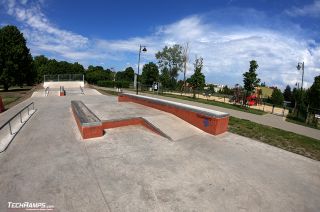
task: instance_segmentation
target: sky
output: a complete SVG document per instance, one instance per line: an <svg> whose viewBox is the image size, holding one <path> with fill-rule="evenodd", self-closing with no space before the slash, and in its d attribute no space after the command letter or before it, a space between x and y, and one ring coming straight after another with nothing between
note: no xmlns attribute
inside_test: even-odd
<svg viewBox="0 0 320 212"><path fill-rule="evenodd" d="M297 82L301 82L302 72L296 69L298 62L305 62L304 86L309 87L313 83L314 77L320 75L320 0L218 0L164 0L160 1L146 0L128 0L106 1L96 0L86 1L82 0L74 1L50 0L0 0L0 27L7 25L16 25L23 33L33 56L42 55L59 60L64 60L70 62L78 62L85 66L92 65L98 65L120 71L131 65L137 72L138 62L139 45L145 45L148 51L141 54L141 60L140 67L149 62L156 62L155 53L162 50L166 46L177 44L184 46L188 43L189 47L188 76L192 75L194 68L193 64L196 57L203 57L204 64L203 71L206 77L206 82L211 83L225 84L231 86L237 83L243 84L243 73L249 69L249 60L257 60L259 67L257 71L259 78L269 86L276 86L283 89L286 85L295 86Z"/></svg>

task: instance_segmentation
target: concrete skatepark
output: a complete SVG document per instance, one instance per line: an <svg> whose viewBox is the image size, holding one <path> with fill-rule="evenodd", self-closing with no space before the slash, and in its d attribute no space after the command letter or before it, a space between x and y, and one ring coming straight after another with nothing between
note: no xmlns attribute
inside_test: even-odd
<svg viewBox="0 0 320 212"><path fill-rule="evenodd" d="M65 96L51 95L45 96L44 91L38 91L28 100L1 114L0 125L27 104L34 102L36 111L15 137L6 150L0 154L0 211L7 211L8 202L45 202L55 207L54 211L320 211L320 162L295 154L240 136L227 132L216 136L206 133L172 114L131 102L118 102L117 97L102 95L94 89L84 88L84 94L75 92ZM82 102L101 120L138 117L143 117L172 139L166 138L138 125L107 129L102 137L83 140L71 109L72 100Z"/></svg>

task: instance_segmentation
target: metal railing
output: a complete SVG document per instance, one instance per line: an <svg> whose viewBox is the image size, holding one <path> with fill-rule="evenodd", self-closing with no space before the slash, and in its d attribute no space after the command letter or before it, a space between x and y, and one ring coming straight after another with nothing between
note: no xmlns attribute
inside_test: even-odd
<svg viewBox="0 0 320 212"><path fill-rule="evenodd" d="M84 91L82 86L80 86L81 95L82 94L84 94Z"/></svg>
<svg viewBox="0 0 320 212"><path fill-rule="evenodd" d="M29 116L30 114L30 108L32 104L32 108L34 111L34 102L32 102L26 106L20 110L20 111L7 121L0 127L0 131L1 130L7 125L9 125L10 134L12 135L18 132L13 133L11 123L12 120L18 116L20 116L20 121L21 125L23 122L22 117L22 113L26 108L28 112L27 112Z"/></svg>
<svg viewBox="0 0 320 212"><path fill-rule="evenodd" d="M45 96L48 96L49 94L49 86L45 88Z"/></svg>

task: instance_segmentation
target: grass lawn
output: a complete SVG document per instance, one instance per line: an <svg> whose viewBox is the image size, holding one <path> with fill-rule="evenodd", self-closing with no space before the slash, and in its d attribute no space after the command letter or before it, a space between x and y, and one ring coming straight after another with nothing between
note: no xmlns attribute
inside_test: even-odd
<svg viewBox="0 0 320 212"><path fill-rule="evenodd" d="M289 118L287 116L286 121L289 122L300 125L307 127L316 129L320 129L320 128L315 127L317 126L307 124L304 122L303 122Z"/></svg>
<svg viewBox="0 0 320 212"><path fill-rule="evenodd" d="M159 95L176 98L189 101L197 102L201 103L206 104L217 106L230 109L246 112L258 115L263 115L267 113L262 111L250 108L245 108L239 105L230 104L211 100L207 100L198 98L195 99L191 97L178 95L170 94L159 94Z"/></svg>
<svg viewBox="0 0 320 212"><path fill-rule="evenodd" d="M6 106L11 103L19 99L21 97L13 96L3 96L2 99L4 106Z"/></svg>
<svg viewBox="0 0 320 212"><path fill-rule="evenodd" d="M113 95L117 96L118 94L118 92L109 90L96 89L102 94L107 95Z"/></svg>
<svg viewBox="0 0 320 212"><path fill-rule="evenodd" d="M255 123L248 120L241 119L233 117L230 117L229 124L229 132L237 134L257 140L280 148L285 150L305 156L316 160L320 161L320 140L318 140L301 135L275 128Z"/></svg>
<svg viewBox="0 0 320 212"><path fill-rule="evenodd" d="M26 86L22 88L18 87L13 87L6 91L0 89L0 95L2 98L2 100L6 109L8 109L22 101L31 96L32 92L32 87L30 86Z"/></svg>

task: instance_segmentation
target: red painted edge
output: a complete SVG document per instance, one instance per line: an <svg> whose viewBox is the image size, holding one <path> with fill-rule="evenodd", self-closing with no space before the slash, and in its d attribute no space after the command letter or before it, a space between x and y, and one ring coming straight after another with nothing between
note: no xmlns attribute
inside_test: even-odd
<svg viewBox="0 0 320 212"><path fill-rule="evenodd" d="M103 130L102 125L92 126L82 126L79 118L76 114L73 107L72 108L73 115L75 119L79 130L81 134L83 139L85 139L99 137L103 136Z"/></svg>
<svg viewBox="0 0 320 212"><path fill-rule="evenodd" d="M226 132L228 128L229 116L223 117L224 118L219 118L211 117L200 114L193 111L176 107L173 105L163 105L149 99L147 100L133 97L135 96L119 95L118 97L118 101L121 102L132 102L140 104L157 109L163 111L173 114L189 123L210 134L217 135Z"/></svg>
<svg viewBox="0 0 320 212"><path fill-rule="evenodd" d="M4 104L3 103L1 95L0 98L0 113L4 112L5 110Z"/></svg>

